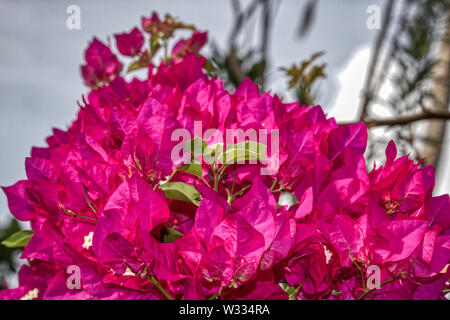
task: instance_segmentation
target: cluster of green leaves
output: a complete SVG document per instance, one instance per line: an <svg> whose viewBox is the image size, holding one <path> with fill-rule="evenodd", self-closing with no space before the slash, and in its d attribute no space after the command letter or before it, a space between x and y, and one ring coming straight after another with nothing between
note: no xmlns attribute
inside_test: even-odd
<svg viewBox="0 0 450 320"><path fill-rule="evenodd" d="M18 249L15 245L9 246L15 242L10 238L18 232L20 232L20 228L17 220L13 219L4 228L0 229L0 243L1 241L0 250L0 264L3 266L0 269L0 290L4 288L4 278L8 272L16 272L15 267L13 261L13 257L15 253Z"/></svg>
<svg viewBox="0 0 450 320"><path fill-rule="evenodd" d="M186 142L185 146L185 150L195 156L202 157L205 161L211 165L215 164L228 165L236 163L242 164L252 160L264 162L266 160L267 146L261 143L254 141L246 141L233 144L227 144L225 147L224 143L218 143L207 146L206 142L200 138L197 137Z"/></svg>
<svg viewBox="0 0 450 320"><path fill-rule="evenodd" d="M325 71L326 63L319 64L315 64L316 60L320 57L324 55L324 51L315 53L308 59L303 61L298 65L294 64L289 68L281 68L281 70L285 72L288 80L288 85L290 89L295 89L297 99L300 104L315 105L315 93L313 93L313 88L319 78L325 78L326 76Z"/></svg>
<svg viewBox="0 0 450 320"><path fill-rule="evenodd" d="M186 164L178 168L169 176L167 180L158 186L163 192L166 198L186 202L198 206L202 198L195 186L181 181L170 181L177 171L182 171L194 175L200 180L209 185L207 181L203 179L203 171L201 161L205 161L211 166L210 170L211 183L214 183L214 187L217 188L217 183L221 176L221 172L229 165L237 163L244 163L249 160L264 161L266 156L267 146L258 142L248 141L234 144L230 144L224 147L224 143L219 143L209 146L206 143L203 139L196 137L185 143L184 149L191 154L191 163ZM166 243L172 242L184 235L171 227L166 227L161 230L160 239ZM219 171L219 163L221 167Z"/></svg>

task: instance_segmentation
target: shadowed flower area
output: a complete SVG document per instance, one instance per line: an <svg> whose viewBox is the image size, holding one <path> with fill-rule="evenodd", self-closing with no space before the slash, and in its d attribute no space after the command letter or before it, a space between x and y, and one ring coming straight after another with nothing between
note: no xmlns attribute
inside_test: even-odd
<svg viewBox="0 0 450 320"><path fill-rule="evenodd" d="M407 157L398 157L395 143L389 142L384 165L367 170L365 155L368 131L363 123L339 126L333 118L327 118L321 107L287 103L277 96L260 90L249 78L245 79L233 93L226 90L223 81L211 75L211 63L199 53L208 38L206 34L167 15L162 19L155 13L149 18L143 18L141 27L115 36L118 53L133 59L126 69L111 47L94 38L85 52L85 64L81 67L84 83L92 89L80 105L77 117L66 131L55 129L44 148L34 148L25 162L27 179L3 188L12 214L19 220L31 222L32 232L26 240L22 258L29 260L19 271L19 288L0 290L0 299L350 299L442 299L448 290L450 251L450 200L448 195L433 197L434 173L431 166L422 166ZM264 146L268 155L264 162L259 153L253 163L217 162L203 159L207 150L225 154L239 144L262 143L253 137L241 140L239 132L252 129L270 131ZM181 128L192 136L202 139L202 156L192 151L190 157L200 161L190 163L175 161L173 151L179 143L171 134ZM68 288L68 266L79 266L81 288ZM170 52L166 42L179 29L189 32L191 38L178 40ZM377 266L379 288L370 286L370 266ZM128 73L137 70L148 72L146 79L130 78ZM199 137L196 128L199 122L203 133L214 128L215 135ZM280 197L287 194L293 199L289 205L280 205ZM237 144L223 145L230 131ZM252 158L249 151L244 160Z"/></svg>

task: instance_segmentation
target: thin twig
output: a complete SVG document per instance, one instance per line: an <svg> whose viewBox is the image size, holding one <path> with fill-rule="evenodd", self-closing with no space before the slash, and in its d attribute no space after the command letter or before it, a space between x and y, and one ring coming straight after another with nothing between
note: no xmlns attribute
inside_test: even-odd
<svg viewBox="0 0 450 320"><path fill-rule="evenodd" d="M261 57L262 63L260 64L260 68L259 73L261 77L261 89L264 90L265 82L265 71L267 62L269 43L269 38L271 27L271 4L269 0L263 0L263 23L262 27L261 50Z"/></svg>
<svg viewBox="0 0 450 320"><path fill-rule="evenodd" d="M423 120L437 119L444 120L450 120L450 112L446 111L426 110L426 111L411 115L401 116L396 118L386 119L370 119L362 121L367 125L368 128L383 126L389 126L404 125ZM338 124L342 125L355 124L361 122L361 121L352 121L348 122L344 122Z"/></svg>
<svg viewBox="0 0 450 320"><path fill-rule="evenodd" d="M162 286L159 282L154 275L151 275L151 276L147 278L147 280L157 287L164 296L169 300L174 300L174 299Z"/></svg>

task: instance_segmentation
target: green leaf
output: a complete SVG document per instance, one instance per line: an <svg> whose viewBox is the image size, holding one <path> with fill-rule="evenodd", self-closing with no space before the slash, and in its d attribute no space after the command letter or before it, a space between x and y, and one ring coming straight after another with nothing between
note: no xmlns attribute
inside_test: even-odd
<svg viewBox="0 0 450 320"><path fill-rule="evenodd" d="M186 24L182 22L175 22L173 25L174 28L177 29L185 29L194 31L196 29L194 25L190 24Z"/></svg>
<svg viewBox="0 0 450 320"><path fill-rule="evenodd" d="M1 242L1 244L9 248L18 248L23 247L27 245L31 237L33 236L34 232L30 230L22 230L15 233L8 238Z"/></svg>
<svg viewBox="0 0 450 320"><path fill-rule="evenodd" d="M332 290L332 293L330 294L335 295L340 295L342 292L342 290L336 291L337 290Z"/></svg>
<svg viewBox="0 0 450 320"><path fill-rule="evenodd" d="M160 37L158 34L152 34L150 40L150 52L152 57L156 54L159 49L161 48Z"/></svg>
<svg viewBox="0 0 450 320"><path fill-rule="evenodd" d="M178 239L179 238L183 237L184 235L183 233L179 232L172 228L166 228L168 227L162 229L163 236L163 242L166 243L171 243Z"/></svg>
<svg viewBox="0 0 450 320"><path fill-rule="evenodd" d="M224 143L217 143L206 147L203 152L203 156L204 160L210 164L212 164L218 161L219 159L222 160L223 150Z"/></svg>
<svg viewBox="0 0 450 320"><path fill-rule="evenodd" d="M311 87L317 78L325 78L325 75L324 70L326 66L326 64L323 64L319 66L313 66L309 72L304 76L304 85Z"/></svg>
<svg viewBox="0 0 450 320"><path fill-rule="evenodd" d="M250 77L253 81L257 81L261 79L263 77L266 65L265 61L263 59L262 61L256 62L247 73L248 77Z"/></svg>
<svg viewBox="0 0 450 320"><path fill-rule="evenodd" d="M277 206L283 207L281 206L287 206L288 209L292 206L299 203L298 199L296 198L295 194L287 192L282 192L279 198Z"/></svg>
<svg viewBox="0 0 450 320"><path fill-rule="evenodd" d="M161 185L160 187L163 192L168 199L174 199L192 203L198 206L201 200L201 196L199 192L195 188L194 186L187 184L183 182L168 182Z"/></svg>
<svg viewBox="0 0 450 320"><path fill-rule="evenodd" d="M267 152L267 146L263 144L253 141L246 141L248 142L243 142L235 144L229 145L226 148L223 158L223 163L226 164L239 163L243 163L250 160L256 160L265 161Z"/></svg>
<svg viewBox="0 0 450 320"><path fill-rule="evenodd" d="M180 171L182 171L190 173L200 178L202 178L203 174L202 173L202 168L201 164L193 163L189 164L187 164L179 168Z"/></svg>
<svg viewBox="0 0 450 320"><path fill-rule="evenodd" d="M140 69L146 67L141 65L141 61L139 60L135 60L137 61L132 62L129 66L127 70L127 72L132 72L132 71Z"/></svg>
<svg viewBox="0 0 450 320"><path fill-rule="evenodd" d="M281 286L284 291L288 294L289 298L289 300L295 300L296 298L297 293L301 287L302 287L303 283L296 287L289 286L287 283L282 283Z"/></svg>
<svg viewBox="0 0 450 320"><path fill-rule="evenodd" d="M280 285L280 286L285 292L289 286L286 282L282 282L278 284Z"/></svg>
<svg viewBox="0 0 450 320"><path fill-rule="evenodd" d="M305 85L308 91L312 88L310 88L315 80L320 77L323 78L326 76L324 70L327 64L317 65L319 66L312 65L315 61L315 60L324 55L324 51L314 53L308 60L302 61L300 65L293 65L289 68L281 68L281 70L285 72L288 78L288 84L290 89L294 88L298 85ZM310 71L307 72L307 70L311 65Z"/></svg>
<svg viewBox="0 0 450 320"><path fill-rule="evenodd" d="M208 60L207 59L203 68L206 70L209 75L212 75L216 72L217 68L215 66L213 61L209 59Z"/></svg>
<svg viewBox="0 0 450 320"><path fill-rule="evenodd" d="M207 146L206 142L202 139L198 137L196 137L190 140L185 143L184 149L192 154L199 156L201 156L203 155L203 151Z"/></svg>

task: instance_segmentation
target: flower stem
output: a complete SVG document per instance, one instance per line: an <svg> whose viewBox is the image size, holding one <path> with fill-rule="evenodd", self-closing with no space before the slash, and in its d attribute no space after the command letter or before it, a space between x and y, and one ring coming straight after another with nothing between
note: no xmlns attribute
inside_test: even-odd
<svg viewBox="0 0 450 320"><path fill-rule="evenodd" d="M269 191L274 192L273 189L274 191L274 187L275 187L278 180L277 177L275 177L271 186L269 190Z"/></svg>
<svg viewBox="0 0 450 320"><path fill-rule="evenodd" d="M235 197L240 196L252 186L250 184L246 186L240 190L236 193L232 195L233 201Z"/></svg>
<svg viewBox="0 0 450 320"><path fill-rule="evenodd" d="M179 169L175 169L170 175L166 181L166 183L170 181L176 173L178 170Z"/></svg>
<svg viewBox="0 0 450 320"><path fill-rule="evenodd" d="M174 299L162 286L158 281L154 275L151 275L148 279L148 281L155 285L168 300L174 300Z"/></svg>
<svg viewBox="0 0 450 320"><path fill-rule="evenodd" d="M218 184L220 176L218 172L217 168L214 164L212 170L213 168L214 180L214 191L218 192Z"/></svg>
<svg viewBox="0 0 450 320"><path fill-rule="evenodd" d="M61 204L59 205L62 211L67 214L71 216L76 217L82 218L94 221L96 222L97 220L96 218L82 215L77 214L71 210L69 209L65 209Z"/></svg>
<svg viewBox="0 0 450 320"><path fill-rule="evenodd" d="M95 213L97 212L97 211L96 207L92 204L90 202L88 197L86 188L83 185L83 191L85 200L91 210Z"/></svg>
<svg viewBox="0 0 450 320"><path fill-rule="evenodd" d="M167 63L168 61L168 40L166 39L163 40L164 56L164 63Z"/></svg>
<svg viewBox="0 0 450 320"><path fill-rule="evenodd" d="M377 289L378 288L374 288L370 289L366 288L362 294L357 298L357 300L361 300L368 294L373 291ZM380 287L396 280L400 275L400 274L397 275L389 279L382 282L380 286Z"/></svg>
<svg viewBox="0 0 450 320"><path fill-rule="evenodd" d="M364 274L364 273L362 269L356 261L353 256L351 252L349 252L350 256L351 259L353 263L359 271L360 273L362 284L363 290L365 291L367 290L366 285Z"/></svg>
<svg viewBox="0 0 450 320"><path fill-rule="evenodd" d="M212 296L207 300L216 300L219 295L220 295L222 288L218 288L220 289Z"/></svg>

